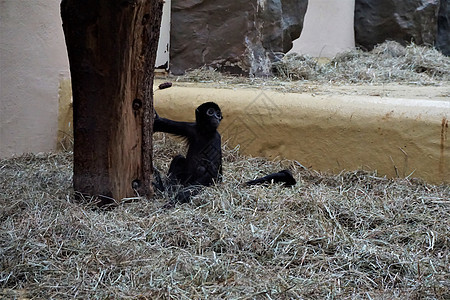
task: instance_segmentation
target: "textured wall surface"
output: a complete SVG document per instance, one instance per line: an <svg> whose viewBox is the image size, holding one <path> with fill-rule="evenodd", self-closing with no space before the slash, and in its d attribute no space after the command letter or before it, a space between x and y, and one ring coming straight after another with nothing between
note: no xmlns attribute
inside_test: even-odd
<svg viewBox="0 0 450 300"><path fill-rule="evenodd" d="M281 52L286 53L291 49L293 40L299 37L303 27L303 21L309 0L242 0L236 1L214 0L172 0L171 53L171 71L175 74L183 74L186 70L206 66L210 66L222 71L259 75L267 75L271 70L271 62L279 58ZM446 55L450 55L450 42L449 9L448 0L355 0L354 27L356 45L364 49L371 50L374 46L387 40L394 40L403 44L410 43L434 45ZM319 15L316 26L319 33L322 28ZM340 27L340 20L329 19ZM333 6L326 6L332 12L337 9ZM318 34L317 39L319 43L322 35Z"/></svg>
<svg viewBox="0 0 450 300"><path fill-rule="evenodd" d="M186 70L207 65L223 71L240 74L266 75L270 73L270 62L276 58L279 52L287 52L292 46L292 40L298 38L302 29L303 19L307 4L307 0L244 0L237 1L219 0L210 1L201 0L172 0L171 52L171 72L175 74L182 74Z"/></svg>
<svg viewBox="0 0 450 300"><path fill-rule="evenodd" d="M434 45L437 35L438 24L437 24L440 5L440 0L430 0L426 1L420 0L356 0L355 15L355 29L356 43L364 49L371 50L376 44L384 42L386 40L393 40L404 44L409 42L413 42L417 44L423 44Z"/></svg>
<svg viewBox="0 0 450 300"><path fill-rule="evenodd" d="M438 29L436 43L436 48L440 50L444 55L450 56L450 5L448 0L440 0L440 7L438 17Z"/></svg>

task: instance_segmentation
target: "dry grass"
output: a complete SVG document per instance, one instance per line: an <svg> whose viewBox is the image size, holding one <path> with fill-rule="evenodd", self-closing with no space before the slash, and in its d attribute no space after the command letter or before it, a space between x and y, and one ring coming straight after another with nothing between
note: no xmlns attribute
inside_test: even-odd
<svg viewBox="0 0 450 300"><path fill-rule="evenodd" d="M412 44L405 47L396 42L389 41L379 45L369 52L365 52L357 49L340 54L330 60L320 63L314 58L308 56L295 54L286 55L283 59L272 66L276 77L268 78L251 78L227 76L209 68L204 67L199 69L190 71L185 76L177 77L177 81L201 82L224 87L228 85L245 87L260 86L270 86L275 89L281 89L285 91L297 91L295 86L290 86L288 82L305 81L311 81L328 84L383 84L392 82L417 85L438 85L450 82L450 58L443 55L436 49Z"/></svg>
<svg viewBox="0 0 450 300"><path fill-rule="evenodd" d="M384 83L395 82L424 85L431 84L437 84L440 82L448 82L450 79L450 58L443 55L436 49L422 46L412 45L405 47L396 42L386 42L377 46L370 52L366 52L359 50L355 50L343 53L338 55L329 62L324 64L319 64L316 60L306 56L294 55L288 55L281 61L275 65L277 71L282 77L297 80L301 79L314 80L325 82L335 82L377 84Z"/></svg>
<svg viewBox="0 0 450 300"><path fill-rule="evenodd" d="M0 298L64 299L68 298L91 299L341 299L450 299L450 187L429 185L417 180L389 180L360 170L334 176L303 169L297 163L288 161L270 162L260 159L239 156L236 150L227 149L224 156L224 182L201 193L190 204L180 205L171 210L160 209L165 202L162 198L125 204L108 211L93 209L92 205L75 202L71 188L72 153L29 155L0 161L1 249L0 281L2 288ZM290 166L299 183L291 189L277 186L243 188L240 183L260 175ZM183 147L160 134L155 146L158 167L165 169L171 156Z"/></svg>
<svg viewBox="0 0 450 300"><path fill-rule="evenodd" d="M433 186L414 179L391 180L363 171L346 172L336 176L303 169L298 163L289 161L270 162L259 158L241 157L236 149L224 149L224 183L206 189L189 203L170 210L161 209L166 201L162 194L150 200L123 204L113 210L98 210L93 204L74 201L72 186L72 152L29 155L0 161L0 298L21 299L246 299L450 299L450 185ZM212 86L240 88L262 86L285 91L302 91L303 86L295 84L296 80L338 84L346 83L379 84L391 81L419 85L449 84L450 60L433 49L411 45L406 48L394 43L384 43L368 54L357 50L343 54L322 65L307 57L287 56L275 66L279 78L256 78L230 77L205 68L194 70L176 81L207 82ZM299 183L292 188L277 186L241 187L243 182L287 167L291 168ZM183 145L158 133L155 145L156 164L163 172L167 170L171 157L183 150Z"/></svg>

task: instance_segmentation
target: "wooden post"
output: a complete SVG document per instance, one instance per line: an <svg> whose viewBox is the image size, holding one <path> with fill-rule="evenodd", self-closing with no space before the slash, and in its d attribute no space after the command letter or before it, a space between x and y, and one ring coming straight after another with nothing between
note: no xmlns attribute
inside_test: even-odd
<svg viewBox="0 0 450 300"><path fill-rule="evenodd" d="M153 191L151 183L152 176L153 84L154 69L161 19L163 0L61 0L61 13L70 66L73 96L74 122L74 173L73 182L75 191L85 195L101 197L103 204L135 196L137 191L141 196L151 197Z"/></svg>

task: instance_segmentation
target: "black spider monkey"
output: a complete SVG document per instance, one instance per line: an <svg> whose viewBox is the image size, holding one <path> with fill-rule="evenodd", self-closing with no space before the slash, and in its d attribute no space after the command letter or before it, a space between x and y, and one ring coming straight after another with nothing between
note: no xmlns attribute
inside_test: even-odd
<svg viewBox="0 0 450 300"><path fill-rule="evenodd" d="M170 165L168 175L168 186L163 184L159 174L155 169L156 182L154 184L158 190L163 191L168 187L171 194L175 194L174 199L165 207L170 207L176 202L184 203L189 201L192 196L200 192L202 187L211 185L222 180L222 158L221 137L217 130L223 117L219 106L213 102L205 102L195 110L196 122L180 122L162 118L155 112L154 132L164 132L177 135L186 138L188 145L188 150L186 156L178 155L174 157ZM289 170L285 170L246 182L247 186L258 184L284 182L284 186L292 186L296 184L296 181ZM172 188L182 186L183 188L176 190L171 190Z"/></svg>
<svg viewBox="0 0 450 300"><path fill-rule="evenodd" d="M186 138L188 145L188 150L186 156L178 155L174 157L170 165L168 175L169 187L178 186L185 187L176 193L175 198L175 202L188 202L191 196L195 195L200 191L202 186L208 186L221 181L222 173L222 158L221 137L217 130L223 117L219 106L213 102L207 102L199 106L195 111L196 122L180 122L162 118L155 112L154 132L164 132L174 134ZM158 190L164 189L161 183L155 185Z"/></svg>

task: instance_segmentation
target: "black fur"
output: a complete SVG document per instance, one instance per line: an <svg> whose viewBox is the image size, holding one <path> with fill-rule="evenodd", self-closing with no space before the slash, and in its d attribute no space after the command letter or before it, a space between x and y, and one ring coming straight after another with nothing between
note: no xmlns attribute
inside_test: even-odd
<svg viewBox="0 0 450 300"><path fill-rule="evenodd" d="M209 186L216 182L221 181L222 171L222 160L221 137L217 130L221 120L223 119L219 106L212 102L208 102L199 106L195 112L196 118L196 122L180 122L162 118L156 114L154 125L154 132L166 132L187 138L188 148L186 157L179 155L174 158L171 163L168 176L169 180L169 186L180 186L188 188L188 191L182 190L177 193L174 200L177 202L188 202L191 196L197 193L201 189L193 189L192 186Z"/></svg>
<svg viewBox="0 0 450 300"><path fill-rule="evenodd" d="M248 186L260 184L273 183L279 183L283 182L284 186L288 187L292 186L296 184L296 180L294 178L292 174L289 170L282 170L282 171L275 173L270 174L266 176L253 180L246 182L247 187Z"/></svg>
<svg viewBox="0 0 450 300"><path fill-rule="evenodd" d="M172 199L165 207L172 207L176 201L182 203L189 201L192 196L198 194L204 186L210 186L216 182L220 182L222 178L222 158L221 137L217 130L220 123L223 118L219 106L213 102L208 102L199 106L195 112L196 122L180 122L162 118L157 114L155 115L154 126L154 132L164 132L177 135L186 138L188 145L188 150L186 156L180 155L175 156L170 165L168 175L168 183L164 184L158 172L155 168L155 179L154 186L159 190L169 192ZM285 186L292 186L296 184L296 181L289 170L285 170L250 181L246 182L247 186L258 184L283 182Z"/></svg>

